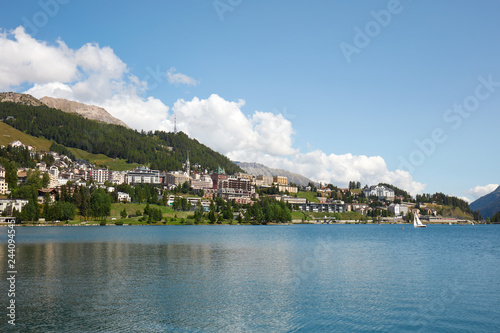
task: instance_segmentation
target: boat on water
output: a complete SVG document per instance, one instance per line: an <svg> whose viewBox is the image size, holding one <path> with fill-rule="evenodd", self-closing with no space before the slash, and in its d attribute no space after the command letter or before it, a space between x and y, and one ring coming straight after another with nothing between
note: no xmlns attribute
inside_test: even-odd
<svg viewBox="0 0 500 333"><path fill-rule="evenodd" d="M419 218L417 214L415 214L414 217L414 227L428 227L422 223Z"/></svg>

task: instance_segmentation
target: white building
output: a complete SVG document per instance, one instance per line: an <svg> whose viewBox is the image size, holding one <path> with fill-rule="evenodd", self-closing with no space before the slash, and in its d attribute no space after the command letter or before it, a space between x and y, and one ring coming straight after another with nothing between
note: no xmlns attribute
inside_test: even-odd
<svg viewBox="0 0 500 333"><path fill-rule="evenodd" d="M54 176L57 178L59 175L59 171L58 167L54 166L51 166L49 170L49 174L53 175Z"/></svg>
<svg viewBox="0 0 500 333"><path fill-rule="evenodd" d="M5 181L5 169L1 164L0 167L0 194L3 195L7 193L8 189L8 185Z"/></svg>
<svg viewBox="0 0 500 333"><path fill-rule="evenodd" d="M126 178L126 184L141 184L145 183L152 184L160 184L160 170L152 170L148 168L144 167L140 167L130 171L128 171Z"/></svg>
<svg viewBox="0 0 500 333"><path fill-rule="evenodd" d="M118 201L121 202L131 202L131 198L129 194L127 193L122 192L118 192Z"/></svg>
<svg viewBox="0 0 500 333"><path fill-rule="evenodd" d="M2 212L6 211L7 215L12 215L14 210L14 209L18 212L22 211L22 209L27 203L28 205L28 200L18 199L14 200L10 199L0 199L0 212Z"/></svg>
<svg viewBox="0 0 500 333"><path fill-rule="evenodd" d="M111 174L111 182L115 184L121 184L125 183L127 172L125 171L112 171Z"/></svg>
<svg viewBox="0 0 500 333"><path fill-rule="evenodd" d="M365 196L368 198L368 197L373 196L377 197L377 199L381 199L394 200L394 198L395 194L393 190L385 186L381 185L375 185L368 188L363 191Z"/></svg>

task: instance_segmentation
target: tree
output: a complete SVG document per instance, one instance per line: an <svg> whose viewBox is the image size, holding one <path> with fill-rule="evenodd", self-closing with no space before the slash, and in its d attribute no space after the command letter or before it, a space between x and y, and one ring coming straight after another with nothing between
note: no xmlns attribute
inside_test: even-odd
<svg viewBox="0 0 500 333"><path fill-rule="evenodd" d="M151 211L151 209L149 203L148 203L145 208L144 211L144 215L150 215Z"/></svg>
<svg viewBox="0 0 500 333"><path fill-rule="evenodd" d="M36 189L40 189L43 187L43 183L41 177L40 172L37 168L35 171L28 171L26 183L27 186L31 186Z"/></svg>
<svg viewBox="0 0 500 333"><path fill-rule="evenodd" d="M90 210L90 198L91 198L89 189L81 185L78 191L79 193L75 198L75 202L79 210L81 215L86 218L90 215L91 211Z"/></svg>
<svg viewBox="0 0 500 333"><path fill-rule="evenodd" d="M90 210L93 217L99 219L104 220L110 215L111 205L111 198L108 194L104 189L97 189L91 194L90 201Z"/></svg>
<svg viewBox="0 0 500 333"><path fill-rule="evenodd" d="M44 173L42 177L42 186L43 188L47 188L49 185L50 181L50 177L48 173Z"/></svg>
<svg viewBox="0 0 500 333"><path fill-rule="evenodd" d="M21 218L22 220L33 221L38 221L39 213L38 209L38 205L36 201L30 200L23 208L21 214Z"/></svg>
<svg viewBox="0 0 500 333"><path fill-rule="evenodd" d="M50 205L51 197L50 199L50 195L47 191L44 196L44 202L43 206L42 215L46 220L49 220Z"/></svg>
<svg viewBox="0 0 500 333"><path fill-rule="evenodd" d="M121 212L120 214L122 219L126 218L128 214L127 213L126 209L124 208Z"/></svg>
<svg viewBox="0 0 500 333"><path fill-rule="evenodd" d="M75 205L69 202L66 202L60 201L50 205L48 215L50 220L54 221L55 220L71 220L73 219L75 215L76 209Z"/></svg>
<svg viewBox="0 0 500 333"><path fill-rule="evenodd" d="M211 208L208 214L208 219L211 224L214 224L216 222L217 218L214 210L212 209Z"/></svg>
<svg viewBox="0 0 500 333"><path fill-rule="evenodd" d="M194 212L194 218L195 224L198 224L202 222L203 218L203 212L200 210L198 210Z"/></svg>

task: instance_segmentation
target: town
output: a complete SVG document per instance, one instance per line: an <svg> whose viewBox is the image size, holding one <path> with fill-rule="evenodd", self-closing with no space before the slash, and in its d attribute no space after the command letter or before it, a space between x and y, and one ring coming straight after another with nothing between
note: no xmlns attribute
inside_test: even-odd
<svg viewBox="0 0 500 333"><path fill-rule="evenodd" d="M0 148L5 156L21 155L30 160L34 168L18 168L7 170L7 166L0 166L0 211L3 217L12 216L25 223L55 224L59 223L102 224L159 223L187 224L212 223L250 223L254 224L283 223L401 223L412 221L415 213L428 223L471 223L467 217L443 217L438 205L430 200L416 200L407 193L388 184L366 185L362 188L359 182L350 182L349 188L339 188L331 184L311 183L303 186L288 182L288 177L256 175L241 172L229 175L220 166L215 170L206 170L199 164L191 164L187 155L182 170L168 171L153 170L143 166L124 171L111 170L104 166L98 166L82 159L72 159L66 155L54 151L44 152L17 140ZM112 213L112 204L119 208L119 215Z"/></svg>

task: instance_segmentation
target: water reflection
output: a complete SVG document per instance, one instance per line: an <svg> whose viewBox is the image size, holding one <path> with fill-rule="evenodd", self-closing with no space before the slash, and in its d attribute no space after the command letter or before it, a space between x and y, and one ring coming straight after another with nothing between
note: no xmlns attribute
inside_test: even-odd
<svg viewBox="0 0 500 333"><path fill-rule="evenodd" d="M472 235L459 228L449 229L429 228L426 233L403 233L402 228L370 226L298 226L294 227L274 227L88 228L23 228L18 236L18 331L89 332L159 332L164 331L187 332L228 332L347 331L414 331L422 324L430 331L451 329L467 331L479 325L486 328L498 327L498 295L500 291L498 283L492 283L500 273L500 251L497 245L498 230L492 229ZM450 293L441 296L441 290L451 290L453 297L446 298ZM6 248L2 242L0 253L4 259ZM488 253L476 261L483 248ZM5 263L3 259L0 268L5 272ZM449 283L455 277L456 286ZM469 289L461 289L465 282ZM486 304L489 312L482 311ZM478 274L484 278L473 279ZM432 307L433 313L425 310Z"/></svg>
<svg viewBox="0 0 500 333"><path fill-rule="evenodd" d="M151 331L175 329L191 330L195 327L204 330L219 330L242 331L264 322L274 327L287 329L296 312L291 297L290 267L290 261L286 249L279 249L274 254L256 249L243 248L236 251L215 245L205 244L173 244L151 245L111 243L50 243L46 244L29 244L21 247L20 261L25 264L18 269L23 272L20 298L24 300L20 309L24 321L41 329L52 329L63 324L65 328L85 328L89 331L119 330L133 330L139 323Z"/></svg>

